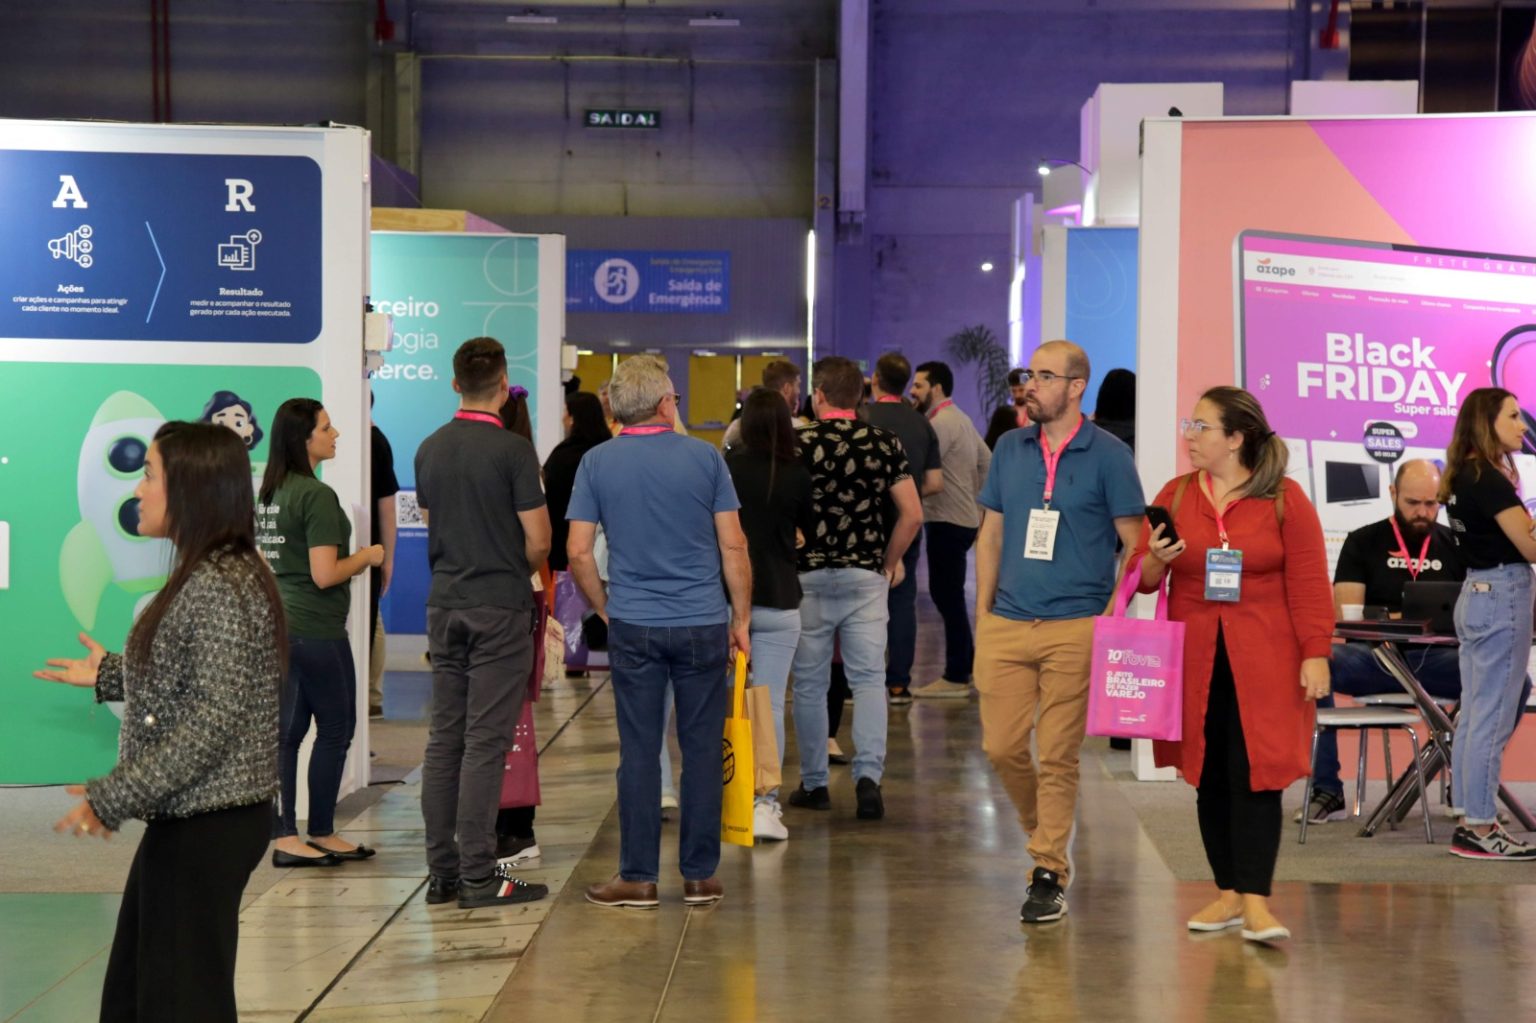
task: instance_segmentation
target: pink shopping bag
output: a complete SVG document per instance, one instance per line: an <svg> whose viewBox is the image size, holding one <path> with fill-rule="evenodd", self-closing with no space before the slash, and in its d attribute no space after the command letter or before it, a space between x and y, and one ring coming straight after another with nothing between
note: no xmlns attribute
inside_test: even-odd
<svg viewBox="0 0 1536 1023"><path fill-rule="evenodd" d="M1159 592L1155 617L1149 620L1126 617L1126 610L1140 576L1140 562L1130 567L1118 593L1112 613L1095 618L1089 684L1087 734L1100 736L1178 741L1182 738L1182 678L1185 623L1167 620L1168 584L1166 578Z"/></svg>

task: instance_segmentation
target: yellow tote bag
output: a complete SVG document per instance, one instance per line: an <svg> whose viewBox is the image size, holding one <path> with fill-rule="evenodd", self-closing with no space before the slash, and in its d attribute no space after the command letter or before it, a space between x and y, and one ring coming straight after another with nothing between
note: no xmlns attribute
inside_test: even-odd
<svg viewBox="0 0 1536 1023"><path fill-rule="evenodd" d="M747 662L744 654L738 653L735 666L735 675L730 712L725 722L723 745L723 789L721 835L723 842L750 847L754 845L753 823L755 786L754 778L752 724L746 716L745 701Z"/></svg>

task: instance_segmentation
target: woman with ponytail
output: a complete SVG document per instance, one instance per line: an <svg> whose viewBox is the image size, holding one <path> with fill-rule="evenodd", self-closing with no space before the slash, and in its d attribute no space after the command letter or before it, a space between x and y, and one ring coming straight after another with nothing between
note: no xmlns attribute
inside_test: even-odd
<svg viewBox="0 0 1536 1023"><path fill-rule="evenodd" d="M1168 481L1154 502L1171 511L1179 542L1145 526L1131 564L1140 559L1141 590L1154 592L1171 573L1169 618L1185 622L1182 741L1155 743L1157 764L1176 767L1197 790L1199 829L1218 890L1218 898L1188 920L1190 931L1215 931L1240 925L1244 939L1271 943L1291 936L1267 906L1282 829L1281 791L1309 773L1315 700L1329 692L1333 607L1320 520L1299 484L1286 478L1288 448L1272 431L1256 398L1241 388L1226 386L1209 389L1180 426L1193 472Z"/></svg>

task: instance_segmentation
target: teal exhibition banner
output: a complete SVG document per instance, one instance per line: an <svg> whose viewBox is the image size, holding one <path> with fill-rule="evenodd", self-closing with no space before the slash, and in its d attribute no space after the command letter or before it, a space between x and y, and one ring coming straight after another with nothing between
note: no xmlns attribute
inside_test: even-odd
<svg viewBox="0 0 1536 1023"><path fill-rule="evenodd" d="M454 352L463 341L480 336L494 337L507 348L510 384L529 390L530 416L537 422L539 351L539 237L527 236L377 232L372 235L371 301L377 311L393 315L394 346L383 367L371 374L375 401L373 420L390 441L402 493L397 498L398 541L393 582L380 610L388 633L425 633L425 600L429 583L425 531L415 504L414 458L421 441L453 417L459 400L452 388Z"/></svg>

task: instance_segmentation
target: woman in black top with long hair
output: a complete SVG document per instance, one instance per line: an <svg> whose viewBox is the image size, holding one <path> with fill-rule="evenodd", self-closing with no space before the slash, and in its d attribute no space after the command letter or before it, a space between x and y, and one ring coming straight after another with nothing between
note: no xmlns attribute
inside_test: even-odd
<svg viewBox="0 0 1536 1023"><path fill-rule="evenodd" d="M250 460L241 437L220 424L172 422L160 427L147 451L144 477L136 489L139 536L169 538L176 552L169 579L131 628L124 654L109 653L84 634L87 658L51 660L37 678L95 689L97 702L125 700L118 762L110 773L69 791L83 799L55 826L56 830L107 838L131 818L148 822L129 872L107 967L99 1018L232 1023L237 1019L234 984L239 910L243 889L267 846L277 775L278 699L286 642L283 608L275 581L255 546Z"/></svg>
<svg viewBox="0 0 1536 1023"><path fill-rule="evenodd" d="M566 513L580 462L585 453L611 437L599 398L589 392L576 392L567 396L564 421L566 436L551 452L544 465L545 494L552 526L552 545L549 560L550 568L555 571L568 570L568 564L565 547L568 536Z"/></svg>
<svg viewBox="0 0 1536 1023"><path fill-rule="evenodd" d="M726 461L741 503L740 520L748 541L753 586L751 628L753 684L769 687L781 762L785 740L784 713L788 677L801 628L799 613L801 593L797 570L798 534L810 528L812 479L801 461L788 407L778 392L758 389L746 399L741 419L741 444ZM776 791L757 797L753 830L758 839L782 840L788 837Z"/></svg>

